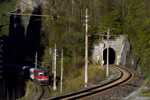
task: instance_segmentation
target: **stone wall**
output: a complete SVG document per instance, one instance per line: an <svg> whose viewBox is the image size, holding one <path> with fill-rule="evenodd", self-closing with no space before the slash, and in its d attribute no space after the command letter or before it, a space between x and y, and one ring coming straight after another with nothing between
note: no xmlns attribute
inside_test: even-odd
<svg viewBox="0 0 150 100"><path fill-rule="evenodd" d="M125 35L121 35L117 37L114 39L110 39L109 44L109 48L112 48L115 52L116 56L115 59L115 63L113 64L120 65L125 65L126 63L126 61L130 51L130 44L128 40L128 37ZM104 41L98 44L95 44L93 48L93 53L92 58L93 62L98 63L100 62L101 64L102 66L103 64L102 65L103 61L103 52L106 48L107 50L107 40L104 39Z"/></svg>

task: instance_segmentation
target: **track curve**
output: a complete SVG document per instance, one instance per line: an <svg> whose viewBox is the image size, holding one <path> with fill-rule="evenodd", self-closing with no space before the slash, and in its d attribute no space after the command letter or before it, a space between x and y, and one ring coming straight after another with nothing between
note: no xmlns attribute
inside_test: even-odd
<svg viewBox="0 0 150 100"><path fill-rule="evenodd" d="M37 95L34 99L35 100L43 100L48 98L51 88L50 90L50 86L43 86L38 83L39 82L34 81L34 83L35 83L38 90L38 94Z"/></svg>
<svg viewBox="0 0 150 100"><path fill-rule="evenodd" d="M134 75L132 72L132 71L127 70L126 68L114 66L110 66L114 69L117 70L118 74L119 73L117 77L115 79L111 80L110 81L103 84L100 84L96 85L93 87L86 88L82 90L72 93L56 97L48 99L49 100L59 100L57 99L61 100L60 99L66 100L70 99L68 100L73 99L88 99L90 97L106 92L112 90L113 88L117 88L118 86L123 85L127 83L131 80L132 80L132 79Z"/></svg>

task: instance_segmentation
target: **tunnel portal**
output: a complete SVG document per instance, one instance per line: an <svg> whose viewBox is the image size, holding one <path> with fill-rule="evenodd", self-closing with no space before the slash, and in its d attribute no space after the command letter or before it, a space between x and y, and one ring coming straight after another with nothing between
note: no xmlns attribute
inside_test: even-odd
<svg viewBox="0 0 150 100"><path fill-rule="evenodd" d="M115 49L109 48L109 64L114 64L115 63L116 55L116 54L114 50ZM104 65L108 64L107 63L107 47L103 52L103 55Z"/></svg>

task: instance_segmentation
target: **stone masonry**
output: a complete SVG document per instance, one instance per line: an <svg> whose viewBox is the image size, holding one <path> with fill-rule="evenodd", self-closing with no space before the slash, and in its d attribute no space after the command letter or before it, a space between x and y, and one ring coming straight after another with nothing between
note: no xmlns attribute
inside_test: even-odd
<svg viewBox="0 0 150 100"><path fill-rule="evenodd" d="M114 39L110 39L109 44L109 48L112 48L115 52L116 56L115 54L116 58L115 56L115 63L113 64L120 65L125 65L127 60L128 54L129 56L130 48L130 44L128 40L128 36L124 35L121 35L119 36ZM94 63L98 63L100 62L102 66L104 61L103 58L103 53L106 48L107 50L107 40L104 39L104 41L98 44L94 45L93 50L92 59Z"/></svg>

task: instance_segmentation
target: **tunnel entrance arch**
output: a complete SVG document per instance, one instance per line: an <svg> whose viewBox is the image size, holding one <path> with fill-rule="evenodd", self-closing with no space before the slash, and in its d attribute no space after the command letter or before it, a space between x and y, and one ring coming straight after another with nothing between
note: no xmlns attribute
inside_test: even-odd
<svg viewBox="0 0 150 100"><path fill-rule="evenodd" d="M114 64L115 63L116 55L116 54L114 50L115 49L109 48L109 64ZM108 64L107 63L107 49L108 48L104 49L103 54L104 65Z"/></svg>

